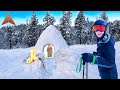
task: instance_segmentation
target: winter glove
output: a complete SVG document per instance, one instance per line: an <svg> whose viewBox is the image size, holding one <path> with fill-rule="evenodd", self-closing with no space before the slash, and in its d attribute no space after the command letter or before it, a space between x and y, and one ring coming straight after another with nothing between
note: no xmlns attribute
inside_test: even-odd
<svg viewBox="0 0 120 90"><path fill-rule="evenodd" d="M93 54L89 53L82 53L83 64L85 64L85 62L88 63L92 62L94 64L96 60L96 58Z"/></svg>

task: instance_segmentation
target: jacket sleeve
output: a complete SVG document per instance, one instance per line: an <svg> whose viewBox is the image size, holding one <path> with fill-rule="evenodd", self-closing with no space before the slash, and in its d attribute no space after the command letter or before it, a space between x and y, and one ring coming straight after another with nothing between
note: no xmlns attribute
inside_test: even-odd
<svg viewBox="0 0 120 90"><path fill-rule="evenodd" d="M104 58L100 56L96 56L96 64L98 64L98 66L109 68L113 67L113 66L115 63L115 51L114 44L113 43L109 43L109 46L107 43L104 50L103 49Z"/></svg>

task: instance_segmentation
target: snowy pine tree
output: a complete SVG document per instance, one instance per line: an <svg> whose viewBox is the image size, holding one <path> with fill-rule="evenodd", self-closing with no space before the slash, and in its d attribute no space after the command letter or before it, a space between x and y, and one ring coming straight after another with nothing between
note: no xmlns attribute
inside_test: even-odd
<svg viewBox="0 0 120 90"><path fill-rule="evenodd" d="M33 12L31 19L29 21L29 27L32 28L30 27L35 28L36 28L37 24L38 24L38 20L36 14Z"/></svg>
<svg viewBox="0 0 120 90"><path fill-rule="evenodd" d="M82 29L84 28L85 20L84 12L82 11L81 10L78 14L76 19L75 20L75 25L74 38L74 43L77 44L81 44L82 42Z"/></svg>
<svg viewBox="0 0 120 90"><path fill-rule="evenodd" d="M101 18L104 20L108 21L108 16L107 16L105 11L102 11L102 13L100 17Z"/></svg>
<svg viewBox="0 0 120 90"><path fill-rule="evenodd" d="M17 33L13 33L12 38L12 48L17 48L17 45L19 41L18 40L18 34Z"/></svg>
<svg viewBox="0 0 120 90"><path fill-rule="evenodd" d="M109 31L112 36L113 34L114 25L113 22L108 21L110 22L108 22L109 26Z"/></svg>
<svg viewBox="0 0 120 90"><path fill-rule="evenodd" d="M91 32L89 21L88 17L86 21L85 19L84 29L83 27L81 34L82 35L81 39L82 39L81 43L84 44L90 44L91 40L91 36L90 38L91 35L89 34L93 34L89 32Z"/></svg>
<svg viewBox="0 0 120 90"><path fill-rule="evenodd" d="M1 29L0 27L0 49L3 49L5 46L5 41L6 43L5 39L6 37L5 36L5 31L3 26Z"/></svg>
<svg viewBox="0 0 120 90"><path fill-rule="evenodd" d="M60 27L59 31L60 31L63 37L66 41L69 46L71 43L71 14L73 14L69 11L63 11L63 15L61 19L60 17Z"/></svg>
<svg viewBox="0 0 120 90"><path fill-rule="evenodd" d="M50 25L54 25L54 24L56 21L54 17L49 15L51 14L48 12L47 11L45 18L44 16L43 22L46 22L42 25L44 25L44 29Z"/></svg>
<svg viewBox="0 0 120 90"><path fill-rule="evenodd" d="M28 47L34 46L37 41L38 37L38 34L36 29L38 22L38 20L35 13L33 12L31 19L30 18L29 23L26 35L25 36L25 40Z"/></svg>
<svg viewBox="0 0 120 90"><path fill-rule="evenodd" d="M9 26L7 26L7 30L5 31L6 33L5 32L6 41L6 45L7 45L9 46L5 48L12 49L12 28Z"/></svg>
<svg viewBox="0 0 120 90"><path fill-rule="evenodd" d="M17 47L16 45L17 48L26 46L23 44L25 44L24 39L25 34L27 29L27 26L25 24L21 24L17 26L19 29L17 33L16 31L17 35L17 41L16 39L17 43Z"/></svg>
<svg viewBox="0 0 120 90"><path fill-rule="evenodd" d="M113 36L114 36L116 41L119 41L120 39L120 21L119 20L115 20L113 23L113 27L112 31L111 31Z"/></svg>

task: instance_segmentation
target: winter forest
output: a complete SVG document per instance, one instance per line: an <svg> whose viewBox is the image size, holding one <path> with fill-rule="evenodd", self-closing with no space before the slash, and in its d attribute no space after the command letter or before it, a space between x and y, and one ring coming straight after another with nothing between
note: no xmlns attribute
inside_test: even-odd
<svg viewBox="0 0 120 90"><path fill-rule="evenodd" d="M39 24L37 16L34 11L33 14L32 12L31 18L26 20L26 24L22 24L14 26L1 27L0 30L0 49L7 49L24 48L31 47L35 45L38 39L41 34L46 28L47 26L52 25L53 25L60 31L63 37L69 46L71 45L78 44L91 44L91 45L96 43L96 38L95 40L94 32L92 30L92 26L94 22L95 21L89 21L89 18L85 17L84 15L84 11L79 11L77 16L76 17L74 21L74 26L71 26L71 19L72 15L71 11L64 11L61 13L63 13L62 17L59 19L59 23L58 25L54 25L55 21L56 23L55 17L50 15L50 12L46 12L46 14L44 18L43 19L44 24ZM116 41L120 41L120 20L116 20L112 22L109 21L109 17L108 17L106 12L104 11L102 11L100 16L98 16L99 18L96 18L96 20L100 18L105 20L109 23L109 31L111 35L113 35Z"/></svg>

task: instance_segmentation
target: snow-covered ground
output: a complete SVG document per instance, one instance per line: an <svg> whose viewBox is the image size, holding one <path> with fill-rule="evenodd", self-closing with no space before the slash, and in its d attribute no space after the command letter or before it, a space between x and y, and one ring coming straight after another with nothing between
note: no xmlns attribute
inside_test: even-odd
<svg viewBox="0 0 120 90"><path fill-rule="evenodd" d="M80 73L76 73L76 66L79 60L80 54L84 52L90 52L95 51L96 47L96 45L72 45L74 46L69 46L71 47L65 50L58 51L53 59L45 59L45 70L43 67L43 63L42 65L41 61L37 60L34 62L30 64L27 64L26 62L27 56L28 56L30 52L30 48L24 49L5 50L0 50L0 79L82 79L82 70ZM97 65L93 65L89 64L89 69L88 78L91 79L100 79L97 67ZM118 49L120 44L120 42L116 42L115 49L116 47L116 62L118 70L119 77L120 79L120 59L119 61L120 55L120 50Z"/></svg>
<svg viewBox="0 0 120 90"><path fill-rule="evenodd" d="M76 72L76 67L78 63L81 53L86 52L91 52L96 51L96 44L94 45L79 45L67 46L63 38L61 37L60 32L59 32L52 26L50 26L44 31L42 35L38 40L37 44L35 46L37 50L37 52L41 52L45 44L50 43L54 45L55 47L55 53L54 58L50 58L44 59L44 64L39 60L34 60L36 61L30 64L27 64L26 61L28 58L29 57L31 48L21 49L23 48L8 50L0 50L0 79L82 79L82 71L79 73ZM97 65L92 65L90 64L88 65L89 69L88 78L91 79L100 79L99 74L97 67ZM116 42L115 46L116 50L116 60L118 72L119 77L120 79L120 52L119 45L120 47L120 42ZM50 30L52 30L48 33L46 33ZM48 37L48 39L44 39ZM44 65L45 67L45 68L43 67ZM47 35L48 34L50 35ZM57 36L59 37L56 37Z"/></svg>

